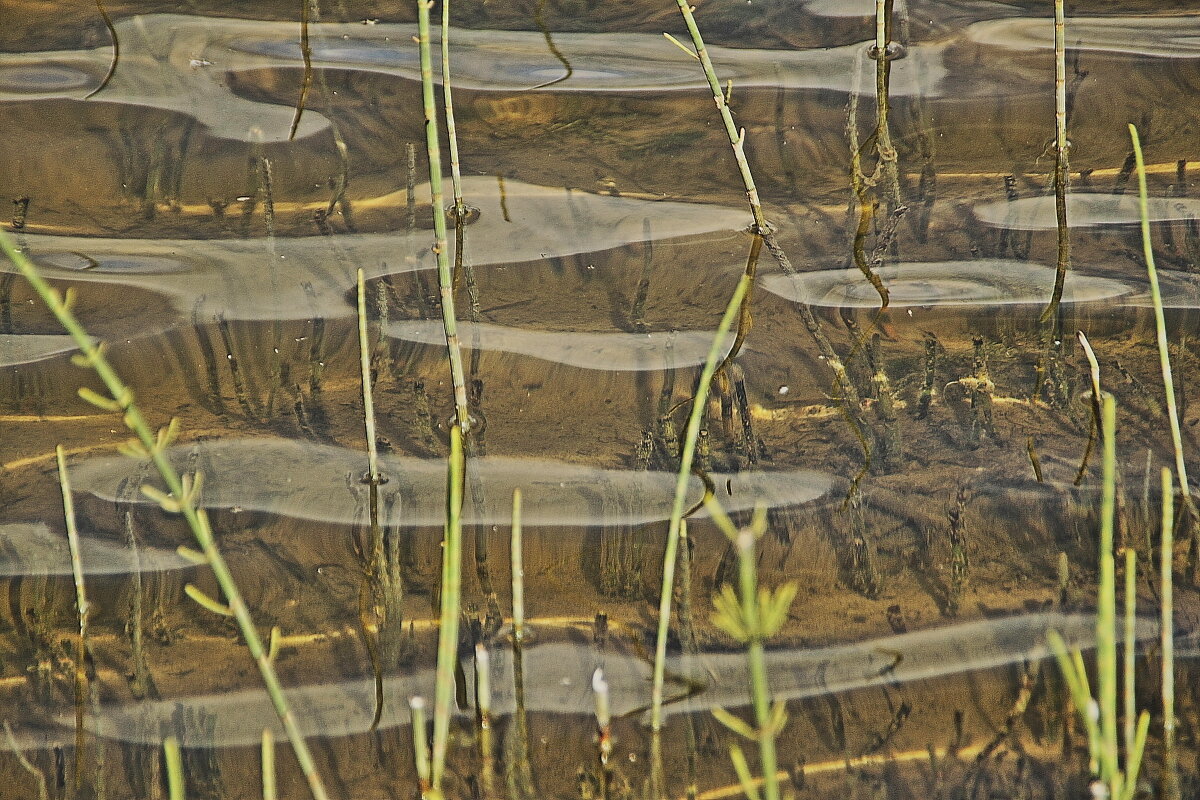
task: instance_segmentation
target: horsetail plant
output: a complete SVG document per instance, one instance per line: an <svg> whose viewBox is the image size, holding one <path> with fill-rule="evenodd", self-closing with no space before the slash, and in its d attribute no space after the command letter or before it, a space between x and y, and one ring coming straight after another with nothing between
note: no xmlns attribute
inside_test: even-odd
<svg viewBox="0 0 1200 800"><path fill-rule="evenodd" d="M724 511L714 496L705 497L705 506L717 525L736 547L738 558L738 590L725 583L714 597L713 624L746 646L751 695L755 720L754 727L724 709L714 708L712 714L732 731L758 744L763 775L762 781L764 800L780 800L775 740L786 723L786 708L782 702L771 703L765 658L765 641L779 632L787 619L789 610L798 590L796 582L785 583L773 591L758 585L755 545L767 530L765 509L756 509L750 525L739 530ZM744 792L750 800L760 800L757 783L751 778L744 754L737 744L730 746L730 755Z"/></svg>
<svg viewBox="0 0 1200 800"><path fill-rule="evenodd" d="M1149 714L1145 710L1140 714L1122 765L1119 752L1118 738L1116 582L1113 543L1116 486L1115 401L1111 395L1105 394L1102 401L1103 474L1100 531L1099 562L1100 567L1096 629L1098 686L1093 698L1081 653L1077 649L1068 653L1065 643L1056 631L1049 632L1048 639L1069 689L1073 701L1083 720L1088 739L1090 768L1111 800L1132 800L1137 791L1137 780L1149 727ZM1125 643L1125 648L1133 648L1135 644L1131 636Z"/></svg>
<svg viewBox="0 0 1200 800"><path fill-rule="evenodd" d="M61 445L56 445L56 456L73 577L76 593L76 599L79 623L79 639L76 652L74 692L76 733L75 740L76 753L74 771L74 790L79 791L82 775L81 768L84 750L84 731L83 722L84 706L89 694L88 664L90 657L88 638L88 625L90 606L87 599L73 499L64 451Z"/></svg>
<svg viewBox="0 0 1200 800"><path fill-rule="evenodd" d="M462 433L457 425L450 430L450 453L447 478L447 514L444 528L439 633L436 670L431 768L431 792L440 797L449 739L449 727L454 704L459 620L461 609L461 560L462 534L461 513L464 483L464 463Z"/></svg>
<svg viewBox="0 0 1200 800"><path fill-rule="evenodd" d="M1177 768L1175 702L1173 598L1174 508L1172 493L1174 479L1169 468L1163 467L1161 473L1162 509L1160 557L1160 626L1162 667L1161 672L1163 720L1163 796L1168 800L1179 800L1180 790Z"/></svg>
<svg viewBox="0 0 1200 800"><path fill-rule="evenodd" d="M771 229L764 216L758 191L745 154L745 130L739 132L729 107L729 99L726 95L732 92L723 93L713 65L694 17L689 0L676 0L695 48L694 53L669 34L664 34L668 39L700 61L733 151L745 187L746 197L754 220L754 232L767 237Z"/></svg>
<svg viewBox="0 0 1200 800"><path fill-rule="evenodd" d="M465 435L470 428L465 381L460 342L457 331L452 274L448 251L446 216L444 211L438 121L433 85L430 37L430 11L434 0L417 0L420 63L433 222L435 238L434 249L437 263L441 310L453 385L457 428Z"/></svg>
<svg viewBox="0 0 1200 800"><path fill-rule="evenodd" d="M141 490L169 513L178 513L183 516L200 548L200 552L187 551L197 563L209 566L225 598L224 604L208 598L208 606L233 616L261 675L264 684L287 735L314 800L327 800L328 795L307 744L285 696L276 672L249 610L217 545L206 512L196 504L201 484L200 477L181 476L167 457L167 450L178 431L178 421L174 419L155 433L134 400L133 392L119 377L105 355L105 347L91 338L71 310L74 293L69 289L63 294L48 284L30 259L16 247L6 233L0 230L0 250L31 285L42 301L71 336L81 352L71 359L76 365L93 369L110 394L106 397L85 387L79 390L79 396L104 410L121 413L125 425L135 436L119 448L123 453L151 461L167 487L166 493L144 486ZM194 588L189 594L194 598L202 594Z"/></svg>
<svg viewBox="0 0 1200 800"><path fill-rule="evenodd" d="M169 800L185 800L185 783L180 745L178 739L173 736L168 736L163 743L164 759L166 767Z"/></svg>
<svg viewBox="0 0 1200 800"><path fill-rule="evenodd" d="M688 484L709 389L721 355L722 346L739 311L743 297L749 289L750 279L745 274L740 280L723 314L700 377L688 421L676 484L664 558L654 665L651 707L651 727L656 732L661 730L667 639L669 630L674 581L682 521L684 515Z"/></svg>

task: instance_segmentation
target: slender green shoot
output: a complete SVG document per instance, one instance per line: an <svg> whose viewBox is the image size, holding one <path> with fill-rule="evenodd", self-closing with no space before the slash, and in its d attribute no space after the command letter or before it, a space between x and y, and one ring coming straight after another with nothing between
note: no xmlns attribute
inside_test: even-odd
<svg viewBox="0 0 1200 800"><path fill-rule="evenodd" d="M1118 739L1116 584L1113 539L1115 509L1116 457L1115 435L1116 405L1112 395L1104 394L1102 401L1103 476L1100 531L1098 604L1096 627L1098 685L1096 697L1092 697L1082 656L1078 650L1069 653L1060 635L1052 630L1048 635L1048 641L1068 685L1073 701L1083 720L1088 736L1091 770L1102 782L1113 800L1132 800L1137 790L1137 779L1149 726L1149 714L1143 710L1126 744L1124 769L1121 764ZM1133 650L1133 637L1128 628L1128 620L1135 613L1133 592L1126 596L1126 652Z"/></svg>
<svg viewBox="0 0 1200 800"><path fill-rule="evenodd" d="M721 115L746 191L746 196L752 213L755 233L765 236L770 233L770 228L764 217L758 192L745 153L745 132L738 130L698 27L695 21L689 0L676 0L695 48L695 55L701 63L716 105ZM668 37L678 45L680 43L672 37ZM682 47L687 52L687 47Z"/></svg>
<svg viewBox="0 0 1200 800"><path fill-rule="evenodd" d="M37 788L37 794L38 800L48 800L49 796L46 778L43 772L28 760L15 738L9 720L4 720L3 725L7 746L14 755L22 769L33 777Z"/></svg>
<svg viewBox="0 0 1200 800"><path fill-rule="evenodd" d="M714 520L737 549L739 568L738 592L726 583L713 599L715 610L712 620L715 625L746 646L755 724L753 728L724 709L714 709L714 716L733 731L758 744L763 774L763 789L765 800L780 800L775 740L786 723L786 712L784 703L771 703L765 658L765 641L776 634L787 620L788 612L799 587L793 582L784 584L773 591L758 586L755 544L767 530L765 509L757 509L750 525L738 531L714 497L705 498L705 505ZM745 792L751 797L754 783L748 780L743 758L731 748L731 756Z"/></svg>
<svg viewBox="0 0 1200 800"><path fill-rule="evenodd" d="M479 733L478 742L481 755L480 775L483 797L489 799L496 797L495 780L495 766L493 734L491 677L490 653L482 643L477 643L475 653L476 695Z"/></svg>
<svg viewBox="0 0 1200 800"><path fill-rule="evenodd" d="M707 356L690 413L680 460L664 558L653 679L651 707L651 726L654 731L661 731L667 638L670 623L673 589L681 527L694 456L709 389L720 357L723 344L739 311L742 300L750 285L749 276L742 276L726 308Z"/></svg>
<svg viewBox="0 0 1200 800"><path fill-rule="evenodd" d="M1137 128L1130 123L1129 130L1135 156L1139 190L1139 201L1142 241L1154 309L1158 349L1175 457L1177 477L1184 504L1195 520L1197 512L1190 493L1172 372L1170 363L1165 318L1153 252L1149 220L1145 165Z"/></svg>
<svg viewBox="0 0 1200 800"><path fill-rule="evenodd" d="M525 636L524 583L522 517L522 493L518 487L513 492L511 524L511 538L510 543L511 557L512 597L512 630L514 640L519 643Z"/></svg>
<svg viewBox="0 0 1200 800"><path fill-rule="evenodd" d="M1116 481L1115 414L1115 400L1109 395L1102 400L1102 457L1103 471L1099 563L1100 567L1097 630L1097 656L1099 667L1097 692L1100 708L1100 724L1102 737L1101 758L1102 767L1107 764L1106 777L1110 780L1118 773L1117 724L1116 599L1114 547L1115 494ZM1112 792L1114 800L1120 796L1118 792Z"/></svg>
<svg viewBox="0 0 1200 800"><path fill-rule="evenodd" d="M1173 479L1170 468L1162 467L1161 474L1162 508L1160 563L1160 624L1162 664L1161 674L1163 719L1163 743L1164 797L1168 800L1178 800L1180 793L1177 766L1175 702L1173 591L1174 522Z"/></svg>
<svg viewBox="0 0 1200 800"><path fill-rule="evenodd" d="M1124 603L1122 664L1123 668L1122 687L1123 702L1122 703L1123 743L1126 754L1133 752L1135 737L1136 713L1135 684L1136 679L1135 670L1137 642L1136 635L1136 597L1137 563L1136 552L1133 547L1127 544L1124 548Z"/></svg>
<svg viewBox="0 0 1200 800"><path fill-rule="evenodd" d="M370 356L366 304L366 294L364 284L364 272L360 267L357 271L357 309L361 375L369 469L368 476L371 485L378 486L380 479L378 460L376 428L376 419L374 410L370 363Z"/></svg>
<svg viewBox="0 0 1200 800"><path fill-rule="evenodd" d="M104 347L91 339L70 309L73 292L62 294L43 279L34 264L0 230L0 249L28 281L45 304L72 337L81 351L73 360L77 365L92 367L111 395L107 398L87 388L80 389L80 396L105 410L122 413L124 424L136 437L121 447L122 452L151 460L167 487L167 494L143 486L143 491L167 511L183 515L227 602L227 607L236 620L240 632L258 668L273 705L287 734L314 800L327 800L328 796L313 759L285 696L272 662L269 658L250 612L217 545L205 511L197 506L200 478L181 477L167 456L167 450L178 430L177 420L154 432L135 403L132 390L121 380L105 356Z"/></svg>
<svg viewBox="0 0 1200 800"><path fill-rule="evenodd" d="M430 756L428 747L426 717L425 713L426 705L424 698L418 696L409 699L413 735L414 763L418 779L419 794L423 799L429 797L431 793L431 781Z"/></svg>
<svg viewBox="0 0 1200 800"><path fill-rule="evenodd" d="M461 611L461 556L462 536L461 511L463 499L464 473L463 443L461 430L456 426L451 429L447 487L447 520L444 527L439 633L436 675L431 775L431 791L439 794L447 755L450 723L454 705L459 619Z"/></svg>
<svg viewBox="0 0 1200 800"><path fill-rule="evenodd" d="M79 641L76 649L74 689L75 693L76 735L76 754L74 770L74 783L76 791L80 788L85 733L83 725L84 707L89 696L87 663L89 659L88 624L90 609L86 594L76 519L70 482L63 447L57 444L56 453L59 479L63 500L64 514L75 589L79 624Z"/></svg>
<svg viewBox="0 0 1200 800"><path fill-rule="evenodd" d="M180 746L176 737L170 735L163 741L164 758L166 767L168 787L168 800L185 800L184 778Z"/></svg>
<svg viewBox="0 0 1200 800"><path fill-rule="evenodd" d="M272 731L268 728L264 728L262 736L261 747L262 800L277 800L277 786L274 739Z"/></svg>
<svg viewBox="0 0 1200 800"><path fill-rule="evenodd" d="M451 268L449 257L442 185L441 162L437 112L433 86L430 35L430 11L434 0L417 0L420 61L427 150L429 165L432 212L435 236L434 251L437 260L441 310L453 385L457 428L465 435L470 428L461 346L457 330Z"/></svg>

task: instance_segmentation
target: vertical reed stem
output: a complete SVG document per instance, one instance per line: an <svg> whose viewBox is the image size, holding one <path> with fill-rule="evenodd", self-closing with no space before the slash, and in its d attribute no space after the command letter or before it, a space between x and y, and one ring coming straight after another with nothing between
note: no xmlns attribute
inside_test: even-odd
<svg viewBox="0 0 1200 800"><path fill-rule="evenodd" d="M1119 772L1117 742L1117 685L1115 564L1113 551L1116 469L1115 426L1116 422L1115 401L1111 395L1105 394L1102 404L1103 471L1099 557L1099 576L1098 609L1096 627L1097 641L1098 685L1097 701L1100 708L1100 762L1105 779L1111 781Z"/></svg>
<svg viewBox="0 0 1200 800"><path fill-rule="evenodd" d="M272 731L268 728L264 728L261 743L262 800L277 800L277 791L274 738Z"/></svg>
<svg viewBox="0 0 1200 800"><path fill-rule="evenodd" d="M418 787L420 796L425 799L430 793L431 786L430 763L430 756L428 747L425 711L426 704L424 698L418 696L409 699L411 714L415 769L418 777Z"/></svg>
<svg viewBox="0 0 1200 800"><path fill-rule="evenodd" d="M378 464L377 442L370 363L369 340L367 326L366 297L364 285L364 272L360 267L357 271L357 305L361 376L364 408L364 417L368 452L369 478L371 485L378 486L380 479Z"/></svg>
<svg viewBox="0 0 1200 800"><path fill-rule="evenodd" d="M76 652L75 677L75 701L76 729L74 771L73 783L76 792L80 790L85 734L83 724L84 706L88 699L88 662L90 658L88 640L88 621L90 609L86 594L76 519L70 482L63 447L56 444L56 456L73 577L75 587L80 636Z"/></svg>
<svg viewBox="0 0 1200 800"><path fill-rule="evenodd" d="M1161 646L1162 656L1161 681L1162 685L1164 797L1168 800L1178 800L1180 793L1177 768L1175 704L1173 597L1174 516L1173 489L1173 477L1169 468L1163 466L1161 473L1162 507L1160 565Z"/></svg>
<svg viewBox="0 0 1200 800"><path fill-rule="evenodd" d="M1136 584L1137 566L1136 553L1133 547L1127 544L1124 550L1124 628L1123 669L1123 742L1126 759L1130 758L1134 748L1137 714L1135 700L1136 620Z"/></svg>
<svg viewBox="0 0 1200 800"><path fill-rule="evenodd" d="M756 529L751 528L740 530L735 541L739 559L739 585L742 608L742 617L747 626L754 625L755 631L746 644L751 683L751 690L764 783L764 800L779 800L780 795L777 774L777 760L775 746L776 732L772 729L770 699L761 622L762 609L758 605L759 595L756 566L755 545ZM756 530L761 533L762 527Z"/></svg>
<svg viewBox="0 0 1200 800"><path fill-rule="evenodd" d="M512 608L512 628L514 641L519 642L524 638L525 630L523 547L523 539L521 518L522 510L522 494L520 489L516 488L513 493L511 525L511 542Z"/></svg>
<svg viewBox="0 0 1200 800"><path fill-rule="evenodd" d="M1051 299L1039 319L1043 324L1051 320L1057 312L1061 301L1070 260L1070 240L1067 216L1066 195L1069 174L1066 111L1066 76L1064 0L1055 0L1054 39L1055 67L1055 126L1056 130L1055 147L1056 157L1054 179L1057 225L1057 262L1056 277Z"/></svg>
<svg viewBox="0 0 1200 800"><path fill-rule="evenodd" d="M453 384L457 427L464 436L469 430L470 424L460 343L457 331L451 267L449 259L442 185L440 149L436 108L433 86L430 35L430 10L434 0L417 0L420 60L427 149L430 175L431 201L435 237L434 252L437 259L441 309Z"/></svg>
<svg viewBox="0 0 1200 800"><path fill-rule="evenodd" d="M466 211L463 196L450 75L449 44L450 0L442 0L441 37L441 62L443 98L448 140L454 202L453 207L457 226L464 222Z"/></svg>
<svg viewBox="0 0 1200 800"><path fill-rule="evenodd" d="M714 68L693 15L689 0L677 0L678 6L683 16L698 57L701 63L718 110L720 114L746 189L746 196L753 216L755 232L765 236L769 234L770 228L764 218L759 195L744 151L745 131L739 132L723 93Z"/></svg>
<svg viewBox="0 0 1200 800"><path fill-rule="evenodd" d="M693 460L710 385L718 363L725 338L738 314L742 300L750 285L749 277L744 275L739 282L725 310L699 380L686 431L677 480L664 558L653 679L651 707L651 727L656 732L661 731L667 636L669 631L674 581L681 525Z"/></svg>
<svg viewBox="0 0 1200 800"><path fill-rule="evenodd" d="M164 757L167 775L169 800L185 800L184 779L180 746L175 736L168 736L163 743Z"/></svg>
<svg viewBox="0 0 1200 800"><path fill-rule="evenodd" d="M454 675L456 666L461 595L461 510L463 498L463 446L461 430L456 425L451 431L447 486L447 520L444 528L440 615L435 694L431 776L431 791L439 794L447 755L449 729L454 701Z"/></svg>
<svg viewBox="0 0 1200 800"><path fill-rule="evenodd" d="M1197 514L1190 493L1172 373L1169 357L1167 333L1161 295L1154 258L1150 231L1144 159L1136 126L1129 124L1129 130L1135 155L1139 190L1140 217L1143 246L1155 316L1157 344L1174 449L1177 475L1183 502L1195 521Z"/></svg>
<svg viewBox="0 0 1200 800"><path fill-rule="evenodd" d="M475 654L476 690L477 707L479 714L479 745L481 756L480 774L484 800L492 800L496 797L493 728L491 713L492 704L490 655L484 644L476 644Z"/></svg>

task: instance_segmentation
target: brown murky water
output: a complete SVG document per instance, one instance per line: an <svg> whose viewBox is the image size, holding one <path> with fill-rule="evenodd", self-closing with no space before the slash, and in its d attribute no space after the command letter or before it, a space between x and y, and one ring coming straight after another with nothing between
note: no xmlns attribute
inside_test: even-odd
<svg viewBox="0 0 1200 800"><path fill-rule="evenodd" d="M1127 121L1140 127L1150 171L1154 236L1189 464L1197 452L1200 284L1196 93L1200 86L1200 19L1187 3L1071 3L1068 10L1072 273L1056 318L1038 322L1055 277L1053 63L1050 3L896 2L890 122L898 179L860 182L870 218L852 189L852 139L875 171L874 4L860 0L708 0L697 8L768 212L797 277L762 252L747 338L710 407L698 462L740 521L766 503L772 524L758 559L763 584L797 581L799 594L771 655L771 683L790 711L779 754L798 797L1077 797L1086 791L1087 746L1043 642L1047 627L1074 630L1086 645L1095 581L1100 458L1084 463L1092 421L1086 362L1073 333L1087 333L1118 406L1121 544L1136 547L1145 575L1158 563L1158 468L1173 464L1136 213ZM57 285L78 288L78 311L157 424L179 417L178 465L206 473L205 504L260 628L284 633L277 664L335 798L415 797L408 696L431 693L450 381L440 330L412 4L327 0L311 12L313 83L294 141L288 135L304 76L297 3L105 3L122 48L113 75L111 35L95 5L9 0L0 6L0 196L12 204L7 228ZM447 790L456 797L650 797L649 666L679 433L708 343L753 245L736 166L697 64L660 36L684 31L674 2L494 1L457 5L452 39L458 136L470 218L458 297L474 413L487 423L470 440L462 682L470 683L475 642L492 649L494 772L489 773L469 692L456 717ZM173 733L183 741L190 798L259 797L258 733L272 721L254 665L231 625L192 604L183 584L217 592L210 576L175 556L187 530L137 493L147 471L114 453L125 432L75 392L96 379L69 364L70 347L22 279L0 272L0 666L0 712L52 797L164 798L158 741ZM667 796L715 798L739 795L727 748L737 739L709 711L748 705L737 645L710 623L710 598L736 571L733 551L708 518L696 516L679 576L664 754ZM398 589L378 627L364 553L370 549L354 291L358 267L367 272L379 443L384 455L383 529ZM91 597L96 693L77 749L72 659L77 628L53 449L70 453ZM1200 786L1194 634L1200 618L1192 528L1182 524L1175 566L1181 773L1185 797ZM534 641L524 653L519 707L509 643L509 495L526 491L525 582ZM615 754L607 773L598 766L589 677L602 664L613 686ZM1157 649L1139 654L1138 700L1161 726ZM36 797L36 780L5 752L0 797ZM856 245L892 291L886 312L854 263ZM280 743L280 794L307 796L293 757ZM386 704L374 732L372 648L377 627ZM1153 732L1145 788L1162 788L1159 736ZM1157 614L1158 589L1142 579L1140 610ZM848 371L839 387L830 356Z"/></svg>

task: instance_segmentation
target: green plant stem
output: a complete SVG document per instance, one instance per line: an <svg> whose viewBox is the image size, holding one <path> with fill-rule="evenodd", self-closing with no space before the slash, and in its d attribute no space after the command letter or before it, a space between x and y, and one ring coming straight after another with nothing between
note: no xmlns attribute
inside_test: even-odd
<svg viewBox="0 0 1200 800"><path fill-rule="evenodd" d="M179 743L175 736L169 736L163 741L164 759L166 766L169 800L185 800L185 788L181 753Z"/></svg>
<svg viewBox="0 0 1200 800"><path fill-rule="evenodd" d="M262 800L277 800L277 788L275 756L274 736L269 728L264 728L261 743L261 758Z"/></svg>
<svg viewBox="0 0 1200 800"><path fill-rule="evenodd" d="M1066 195L1069 173L1068 156L1069 142L1067 138L1065 35L1064 0L1055 0L1054 39L1055 69L1055 152L1056 156L1054 178L1057 227L1057 251L1056 276L1051 299L1040 317L1040 322L1045 324L1055 316L1060 305L1070 261L1070 240L1067 216Z"/></svg>
<svg viewBox="0 0 1200 800"><path fill-rule="evenodd" d="M461 596L461 510L463 498L463 454L462 433L456 425L451 431L447 486L447 519L444 530L439 632L435 690L431 777L432 792L440 792L448 746L449 730L455 695L454 673L457 661L458 636Z"/></svg>
<svg viewBox="0 0 1200 800"><path fill-rule="evenodd" d="M420 62L427 150L429 165L432 211L435 239L434 250L437 262L441 310L453 385L457 426L464 435L469 431L470 425L460 342L457 331L452 282L452 272L449 258L442 184L440 149L436 106L434 95L430 38L430 9L433 4L432 0L417 0Z"/></svg>
<svg viewBox="0 0 1200 800"><path fill-rule="evenodd" d="M1124 549L1124 620L1122 657L1123 661L1123 726L1125 755L1128 760L1134 749L1137 713L1135 699L1136 625L1136 587L1137 565L1136 553L1133 547L1127 544Z"/></svg>
<svg viewBox="0 0 1200 800"><path fill-rule="evenodd" d="M64 450L61 445L56 445L56 456L61 493L76 596L80 635L76 653L74 696L76 732L75 742L76 754L73 780L76 792L80 789L82 776L81 767L83 760L85 731L83 726L84 706L89 695L87 662L89 658L88 631L88 621L90 609L86 594L78 533L71 486L67 469Z"/></svg>
<svg viewBox="0 0 1200 800"><path fill-rule="evenodd" d="M770 233L770 228L765 220L758 192L744 150L744 130L740 134L722 91L721 86L697 25L688 0L676 0L696 50L696 54L701 63L718 110L721 115L727 135L733 150L746 191L746 196L753 216L755 232L765 236Z"/></svg>
<svg viewBox="0 0 1200 800"><path fill-rule="evenodd" d="M1115 399L1106 393L1102 402L1103 473L1099 554L1099 582L1098 609L1096 627L1098 672L1097 699L1100 709L1100 761L1103 779L1111 785L1119 773L1117 734L1117 682L1115 562L1113 553L1116 469L1115 424ZM1118 797L1120 793L1114 791L1111 796Z"/></svg>
<svg viewBox="0 0 1200 800"><path fill-rule="evenodd" d="M1175 705L1174 642L1173 607L1174 506L1172 492L1174 479L1169 468L1163 466L1161 474L1162 507L1160 564L1160 627L1162 659L1161 680L1162 688L1164 797L1168 800L1178 800L1180 794L1177 767Z"/></svg>
<svg viewBox="0 0 1200 800"><path fill-rule="evenodd" d="M443 99L448 141L454 202L453 206L456 222L460 224L465 221L466 211L463 197L454 111L450 75L449 42L450 16L450 0L442 0L441 36L440 40Z"/></svg>
<svg viewBox="0 0 1200 800"><path fill-rule="evenodd" d="M1157 344L1174 449L1177 476L1184 504L1195 519L1196 509L1191 497L1183 450L1183 445L1173 379L1169 356L1165 318L1151 241L1144 159L1136 126L1129 124L1129 130L1135 155L1139 190L1140 221L1144 255L1146 263L1155 317Z"/></svg>
<svg viewBox="0 0 1200 800"><path fill-rule="evenodd" d="M429 794L431 777L430 772L430 756L428 748L426 717L425 711L426 707L425 699L421 697L414 697L409 700L411 714L415 769L418 777L419 791L420 796L424 798Z"/></svg>
<svg viewBox="0 0 1200 800"><path fill-rule="evenodd" d="M480 771L483 799L491 800L497 796L495 785L495 767L493 735L491 676L490 655L484 644L480 643L476 645L475 673L476 677L476 697L478 713L478 743L481 756Z"/></svg>
<svg viewBox="0 0 1200 800"><path fill-rule="evenodd" d="M260 637L248 608L217 545L204 509L198 509L184 491L183 482L134 401L132 392L117 375L100 348L88 335L68 307L62 295L43 279L31 261L14 246L8 235L0 230L0 249L29 282L42 300L75 341L87 362L101 379L123 416L124 422L148 453L171 496L179 501L180 509L223 594L258 669L273 705L285 730L314 800L327 800L328 795Z"/></svg>
<svg viewBox="0 0 1200 800"><path fill-rule="evenodd" d="M772 728L768 678L765 660L765 648L760 622L761 616L757 601L758 595L754 531L744 528L736 537L739 560L739 583L743 617L748 627L753 626L753 632L747 643L747 656L750 674L751 690L764 782L765 800L780 800L775 745L775 732Z"/></svg>
<svg viewBox="0 0 1200 800"><path fill-rule="evenodd" d="M524 638L525 632L524 587L522 515L522 494L520 488L513 490L510 549L511 561L512 602L512 628L514 641L519 642Z"/></svg>
<svg viewBox="0 0 1200 800"><path fill-rule="evenodd" d="M749 277L744 275L740 280L726 308L707 356L689 416L676 484L664 558L653 679L651 706L651 726L654 731L661 731L667 636L669 629L675 572L682 521L693 460L710 385L720 358L721 348L739 311L742 300L750 285Z"/></svg>
<svg viewBox="0 0 1200 800"><path fill-rule="evenodd" d="M361 376L364 407L364 419L368 453L369 479L372 486L378 486L380 479L378 464L377 442L370 365L369 340L367 326L366 295L364 285L364 272L360 267L357 272L357 307Z"/></svg>

